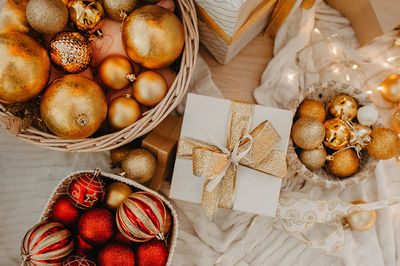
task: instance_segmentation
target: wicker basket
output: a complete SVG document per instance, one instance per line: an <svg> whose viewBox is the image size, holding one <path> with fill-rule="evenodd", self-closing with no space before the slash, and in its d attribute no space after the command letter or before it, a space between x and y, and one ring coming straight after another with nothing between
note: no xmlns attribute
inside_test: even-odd
<svg viewBox="0 0 400 266"><path fill-rule="evenodd" d="M378 160L369 155L366 150L362 150L362 155L359 167L356 173L350 177L342 179L336 177L329 173L323 168L312 171L306 168L307 167L300 162L292 141L289 145L288 159L291 165L297 168L298 174L305 177L308 180L328 189L343 189L349 186L360 182L367 177L374 173ZM355 98L359 105L372 105L372 103L366 94L360 90L352 87L350 85L335 81L327 82L315 84L308 89L304 94L299 96L292 101L289 106L295 112L304 99L313 99L325 105L328 100L334 96L340 94L346 94ZM378 122L374 127L381 127L382 125Z"/></svg>
<svg viewBox="0 0 400 266"><path fill-rule="evenodd" d="M88 138L77 140L73 140L63 139L55 135L46 133L32 127L22 130L22 122L20 118L8 112L6 112L4 106L0 104L0 125L6 128L10 134L29 142L49 149L73 152L94 152L113 149L129 142L147 133L160 123L178 104L182 99L186 92L190 82L195 65L198 50L199 42L196 13L194 4L192 0L177 0L185 34L185 44L181 59L180 68L175 80L164 99L156 106L143 114L142 118L131 125L117 132L94 138Z"/></svg>
<svg viewBox="0 0 400 266"><path fill-rule="evenodd" d="M178 221L176 212L172 204L168 202L165 198L156 192L140 184L126 178L117 175L101 172L100 176L107 181L113 181L122 182L134 188L149 192L160 198L170 211L172 220L172 227L170 236L168 237L169 241L168 248L169 253L167 263L167 265L171 265L178 234ZM60 184L57 186L47 204L41 216L40 222L46 220L51 213L52 207L56 200L61 197L65 196L68 185L73 178L74 175L87 172L93 172L93 170L84 170L82 171L74 172L62 180Z"/></svg>

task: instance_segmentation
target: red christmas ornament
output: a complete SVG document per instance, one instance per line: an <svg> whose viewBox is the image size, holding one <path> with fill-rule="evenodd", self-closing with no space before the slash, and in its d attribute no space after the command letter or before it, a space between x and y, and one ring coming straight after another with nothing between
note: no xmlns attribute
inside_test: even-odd
<svg viewBox="0 0 400 266"><path fill-rule="evenodd" d="M131 245L135 243L136 242L134 242L130 240L125 237L118 231L114 236L113 241L116 242L122 243L124 244Z"/></svg>
<svg viewBox="0 0 400 266"><path fill-rule="evenodd" d="M74 239L75 249L75 254L81 256L87 256L91 257L93 255L94 251L94 247L91 245L85 242L81 237L82 236L77 235Z"/></svg>
<svg viewBox="0 0 400 266"><path fill-rule="evenodd" d="M58 222L53 222L45 221L36 225L27 232L22 242L21 249L21 253L23 265L60 265L63 260L70 254L73 249L74 244L72 239L71 232Z"/></svg>
<svg viewBox="0 0 400 266"><path fill-rule="evenodd" d="M76 228L80 213L79 212L66 197L62 197L64 198L60 198L53 204L52 209L52 211L50 215L50 218L65 225L66 226L72 228Z"/></svg>
<svg viewBox="0 0 400 266"><path fill-rule="evenodd" d="M99 266L116 266L120 265L129 266L134 266L135 264L135 257L134 253L130 247L124 244L120 243L111 243L102 248L99 253L97 261Z"/></svg>
<svg viewBox="0 0 400 266"><path fill-rule="evenodd" d="M64 261L63 262L62 266L96 266L96 263L84 257L74 255L69 257Z"/></svg>
<svg viewBox="0 0 400 266"><path fill-rule="evenodd" d="M144 242L156 237L160 239L164 239L163 229L166 218L166 210L162 201L152 194L144 191L140 191L132 194L122 202L117 211L116 223L119 230L124 237L136 242Z"/></svg>
<svg viewBox="0 0 400 266"><path fill-rule="evenodd" d="M74 178L70 183L67 189L67 194L69 199L74 206L78 208L86 210L93 207L97 202L101 201L104 194L104 184L99 175L101 170L97 169L92 173L83 173L77 174Z"/></svg>
<svg viewBox="0 0 400 266"><path fill-rule="evenodd" d="M147 242L140 245L137 249L136 254L136 258L137 266L163 266L166 264L168 256L168 252L164 242L160 240L156 239Z"/></svg>
<svg viewBox="0 0 400 266"><path fill-rule="evenodd" d="M114 225L114 218L112 214L109 210L102 208L95 208L85 212L79 220L78 226L78 230L81 237L84 241L94 246L101 245L105 243L112 238L115 232Z"/></svg>

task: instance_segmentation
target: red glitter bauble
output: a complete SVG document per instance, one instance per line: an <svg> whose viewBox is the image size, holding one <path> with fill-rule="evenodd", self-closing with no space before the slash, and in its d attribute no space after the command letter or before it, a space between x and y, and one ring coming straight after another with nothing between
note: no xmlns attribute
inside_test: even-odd
<svg viewBox="0 0 400 266"><path fill-rule="evenodd" d="M96 263L84 257L74 255L69 257L64 261L63 262L62 266L96 266Z"/></svg>
<svg viewBox="0 0 400 266"><path fill-rule="evenodd" d="M132 241L123 236L119 231L117 231L113 238L113 241L126 244L131 245L135 244L136 243Z"/></svg>
<svg viewBox="0 0 400 266"><path fill-rule="evenodd" d="M135 256L133 250L128 246L124 244L120 243L111 243L102 248L99 253L97 261L99 266L134 266L135 264Z"/></svg>
<svg viewBox="0 0 400 266"><path fill-rule="evenodd" d="M75 207L85 210L91 208L98 202L102 200L104 193L104 184L99 176L100 172L99 170L96 170L92 173L89 172L77 174L72 180L68 186L67 191L68 198Z"/></svg>
<svg viewBox="0 0 400 266"><path fill-rule="evenodd" d="M167 249L164 242L160 240L156 239L152 240L144 243L140 245L137 249L136 256L137 261L136 259L137 266L161 266L165 265L167 261L168 255Z"/></svg>
<svg viewBox="0 0 400 266"><path fill-rule="evenodd" d="M84 241L95 246L104 244L114 235L115 231L113 221L114 223L114 218L112 214L109 210L102 208L95 208L85 212L79 220L78 226L78 230L80 235Z"/></svg>
<svg viewBox="0 0 400 266"><path fill-rule="evenodd" d="M94 252L94 247L91 245L85 242L81 237L82 236L77 235L74 239L75 247L75 254L81 256L85 256L92 257L92 256Z"/></svg>
<svg viewBox="0 0 400 266"><path fill-rule="evenodd" d="M79 212L66 197L62 197L64 198L60 198L53 204L52 209L50 216L52 219L61 223L68 227L72 228L76 228L80 213Z"/></svg>

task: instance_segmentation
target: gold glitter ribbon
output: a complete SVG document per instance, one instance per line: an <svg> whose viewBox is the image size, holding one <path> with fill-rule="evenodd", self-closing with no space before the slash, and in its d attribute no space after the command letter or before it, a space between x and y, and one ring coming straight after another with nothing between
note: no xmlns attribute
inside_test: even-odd
<svg viewBox="0 0 400 266"><path fill-rule="evenodd" d="M221 147L195 139L187 137L181 137L178 144L177 158L190 159L193 161L193 174L207 179L204 185L201 205L211 219L215 218L218 207L225 208L232 208L235 189L237 168L239 164L257 171L272 175L279 178L283 177L287 174L286 156L284 152L273 150L273 147L282 139L268 120L261 123L249 134L253 105L245 103L231 101L230 118L226 147ZM211 139L211 135L204 126L202 126Z"/></svg>

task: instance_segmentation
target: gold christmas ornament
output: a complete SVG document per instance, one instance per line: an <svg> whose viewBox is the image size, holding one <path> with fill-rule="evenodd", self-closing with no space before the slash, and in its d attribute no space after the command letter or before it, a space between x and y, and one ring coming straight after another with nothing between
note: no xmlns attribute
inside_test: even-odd
<svg viewBox="0 0 400 266"><path fill-rule="evenodd" d="M338 118L334 118L334 119L327 120L324 124L325 130L325 139L324 144L329 148L335 150L339 150L343 148L349 143L351 135L350 132L348 125L342 120Z"/></svg>
<svg viewBox="0 0 400 266"><path fill-rule="evenodd" d="M366 211L362 211L354 213L346 217L344 217L344 220L350 225L351 229L360 231L364 231L369 229L375 224L376 220L376 211L374 210L368 210ZM354 204L364 204L367 202L361 201L355 201L351 203Z"/></svg>
<svg viewBox="0 0 400 266"><path fill-rule="evenodd" d="M326 121L325 120L326 114L325 109L323 105L317 101L313 100L304 100L299 107L297 111L298 118L303 117L310 117L318 120L322 122Z"/></svg>
<svg viewBox="0 0 400 266"><path fill-rule="evenodd" d="M83 31L90 33L95 33L101 37L102 35L101 31L99 30L103 23L105 17L105 13L103 8L99 1L95 0L72 0L68 2L69 16L71 21L78 30Z"/></svg>
<svg viewBox="0 0 400 266"><path fill-rule="evenodd" d="M40 108L40 112L43 120L47 127L55 134L62 138L69 139L80 139L88 137L97 131L106 117L107 113L107 105L106 98L101 88L91 79L76 74L74 75L67 75L55 80L48 88L43 95Z"/></svg>
<svg viewBox="0 0 400 266"><path fill-rule="evenodd" d="M137 9L131 13L123 25L122 32L122 39L126 53L133 61L142 65L147 68L154 69L165 67L171 64L178 58L182 51L184 44L184 33L182 23L174 13L162 7L154 5L148 5Z"/></svg>
<svg viewBox="0 0 400 266"><path fill-rule="evenodd" d="M76 73L81 72L88 68L92 58L92 52L91 47L87 38L78 32L61 32L54 36L50 42L49 49L49 54L52 61L55 66L70 73Z"/></svg>
<svg viewBox="0 0 400 266"><path fill-rule="evenodd" d="M129 60L123 56L119 55L110 55L102 61L99 67L98 72L98 76L101 81L108 87L115 90L119 90L123 89L129 85L132 80L132 83L135 79L134 71L132 66Z"/></svg>
<svg viewBox="0 0 400 266"><path fill-rule="evenodd" d="M129 147L125 146L123 146L110 150L110 158L112 163L116 166L120 166L122 160L128 153L131 149Z"/></svg>
<svg viewBox="0 0 400 266"><path fill-rule="evenodd" d="M380 91L382 95L387 101L395 103L400 102L400 74L394 74L389 76L385 79L381 85L381 89Z"/></svg>
<svg viewBox="0 0 400 266"><path fill-rule="evenodd" d="M172 219L170 214L169 211L166 211L166 218L164 224L163 231L165 236L170 230L172 225Z"/></svg>
<svg viewBox="0 0 400 266"><path fill-rule="evenodd" d="M349 143L351 146L360 145L363 147L370 143L370 138L369 136L372 131L373 130L369 127L361 124L354 124L351 129L350 134L351 135Z"/></svg>
<svg viewBox="0 0 400 266"><path fill-rule="evenodd" d="M119 182L120 183L113 183L106 186L106 192L105 196L104 203L108 208L113 210L117 209L122 202L123 201L131 194L133 193L132 189L127 185Z"/></svg>
<svg viewBox="0 0 400 266"><path fill-rule="evenodd" d="M129 152L124 158L121 163L121 167L124 172L126 177L132 180L142 184L147 182L153 177L156 167L156 160L152 154L146 149L138 148L139 149L134 149Z"/></svg>
<svg viewBox="0 0 400 266"><path fill-rule="evenodd" d="M138 120L141 116L141 109L139 104L132 98L130 94L126 94L128 95L118 97L113 100L110 104L108 112L108 120L112 128L119 130L124 128L132 124Z"/></svg>
<svg viewBox="0 0 400 266"><path fill-rule="evenodd" d="M115 21L121 22L137 7L138 1L136 0L103 0L103 5L105 10L108 17Z"/></svg>
<svg viewBox="0 0 400 266"><path fill-rule="evenodd" d="M301 150L300 152L300 156L299 156L301 161L309 170L313 171L318 169L324 166L326 159L327 155L324 147L321 144L321 146L315 149L307 150Z"/></svg>
<svg viewBox="0 0 400 266"><path fill-rule="evenodd" d="M160 74L154 71L146 71L141 73L133 84L133 93L138 102L142 103L144 105L149 106L153 106L159 103L165 96L167 92L168 88L167 82L164 77Z"/></svg>
<svg viewBox="0 0 400 266"><path fill-rule="evenodd" d="M395 114L393 116L391 120L391 126L394 132L399 135L400 133L400 110L397 110Z"/></svg>
<svg viewBox="0 0 400 266"><path fill-rule="evenodd" d="M29 1L25 0L23 1L3 1L0 10L0 34L8 33L13 32L27 33L31 30L28 22L26 18L26 7Z"/></svg>
<svg viewBox="0 0 400 266"><path fill-rule="evenodd" d="M380 160L385 159L389 159L399 154L400 150L400 139L396 133L392 130L388 128L377 128L371 131L370 136L372 140L370 144L367 147L368 153L375 158Z"/></svg>
<svg viewBox="0 0 400 266"><path fill-rule="evenodd" d="M343 178L348 177L354 174L357 170L359 166L359 159L357 155L353 149L344 149L334 153L331 157L333 157L329 160L328 167L329 171L334 175L338 177Z"/></svg>
<svg viewBox="0 0 400 266"><path fill-rule="evenodd" d="M0 66L0 102L7 103L23 102L31 99L37 96L46 86L50 75L50 60L44 48L38 44L35 40L28 36L20 33L13 33L0 34L0 51L1 55Z"/></svg>
<svg viewBox="0 0 400 266"><path fill-rule="evenodd" d="M357 103L354 98L348 95L341 94L333 97L329 100L326 106L328 114L336 118L341 118L341 119L350 121L356 117L357 113Z"/></svg>
<svg viewBox="0 0 400 266"><path fill-rule="evenodd" d="M66 27L68 20L68 11L64 3L60 0L30 0L27 6L26 11L26 16L29 23L32 28L36 31L43 34L49 34L49 35L57 33L61 31Z"/></svg>
<svg viewBox="0 0 400 266"><path fill-rule="evenodd" d="M323 141L325 136L325 132L324 127L321 121L308 117L300 117L295 123L292 128L291 134L293 140L296 145L303 149L314 149L321 145Z"/></svg>

